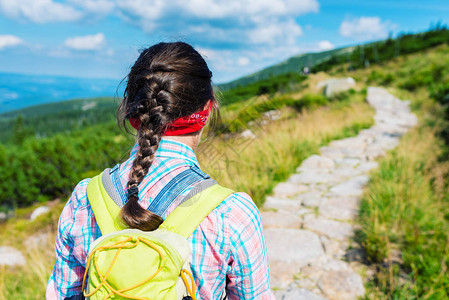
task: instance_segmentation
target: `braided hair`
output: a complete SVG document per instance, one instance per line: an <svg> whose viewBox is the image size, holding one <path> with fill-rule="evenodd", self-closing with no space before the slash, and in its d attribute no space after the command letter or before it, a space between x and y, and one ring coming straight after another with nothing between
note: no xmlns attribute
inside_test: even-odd
<svg viewBox="0 0 449 300"><path fill-rule="evenodd" d="M154 159L155 154L167 125L178 118L186 116L202 110L208 100L216 101L213 96L213 90L211 82L212 74L202 56L191 46L183 42L176 42L172 43L160 43L143 50L129 73L123 99L118 109L117 116L117 121L129 132L126 121L131 118L136 118L141 122L136 135L139 148L130 173L127 185L128 193L128 201L123 207L121 213L122 219L129 227L149 231L157 229L163 221L162 217L141 207L138 201L138 187L148 173Z"/></svg>

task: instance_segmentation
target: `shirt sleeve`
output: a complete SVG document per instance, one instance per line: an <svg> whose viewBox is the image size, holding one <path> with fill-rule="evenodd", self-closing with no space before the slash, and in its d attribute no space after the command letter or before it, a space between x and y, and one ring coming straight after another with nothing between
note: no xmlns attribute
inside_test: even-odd
<svg viewBox="0 0 449 300"><path fill-rule="evenodd" d="M82 293L82 284L85 268L85 253L81 250L84 246L92 237L82 234L87 232L82 230L86 223L91 224L91 215L86 208L87 200L86 191L89 180L82 181L77 185L62 212L58 224L58 230L55 244L56 262L51 275L47 286L46 295L47 300L61 299Z"/></svg>
<svg viewBox="0 0 449 300"><path fill-rule="evenodd" d="M275 299L270 289L268 260L260 214L250 196L244 193L236 193L232 209L229 216L230 229L232 233L229 240L230 252L229 264L226 289L229 300L240 299Z"/></svg>

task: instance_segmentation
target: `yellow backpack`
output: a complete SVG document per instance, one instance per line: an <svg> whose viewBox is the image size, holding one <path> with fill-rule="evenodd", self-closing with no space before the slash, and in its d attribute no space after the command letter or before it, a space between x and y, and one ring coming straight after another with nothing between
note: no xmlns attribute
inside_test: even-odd
<svg viewBox="0 0 449 300"><path fill-rule="evenodd" d="M137 229L127 229L120 219L121 204L111 184L108 169L99 175L91 179L87 188L87 195L98 225L102 233L101 237L94 241L90 247L83 283L83 293L86 299L139 299L143 300L164 299L196 299L195 284L190 269L191 248L187 239L209 213L234 191L220 186L213 179L206 179L195 185L192 190L166 219L157 230L149 232L142 231Z"/></svg>

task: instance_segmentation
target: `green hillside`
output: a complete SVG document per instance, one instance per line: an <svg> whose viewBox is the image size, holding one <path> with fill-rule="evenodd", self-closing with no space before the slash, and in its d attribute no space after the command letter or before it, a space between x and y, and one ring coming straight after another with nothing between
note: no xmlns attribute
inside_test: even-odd
<svg viewBox="0 0 449 300"><path fill-rule="evenodd" d="M334 56L347 54L353 51L354 47L344 47L346 48L341 48L322 52L301 54L290 58L278 64L266 68L262 70L227 83L221 84L218 86L223 90L227 90L241 86L245 86L252 83L267 79L271 77L289 73L301 73L305 67L311 68L316 65L329 59Z"/></svg>
<svg viewBox="0 0 449 300"><path fill-rule="evenodd" d="M380 63L401 55L413 53L445 43L449 40L449 31L446 26L439 24L425 32L415 33L401 33L395 38L390 38L381 41L363 44L356 46L347 47L316 53L308 53L294 56L278 64L266 68L257 72L218 86L223 90L226 90L241 86L245 86L271 77L289 73L301 73L305 67L309 67L311 72L327 71L337 65L347 64L346 67L350 70L368 66L373 63Z"/></svg>
<svg viewBox="0 0 449 300"><path fill-rule="evenodd" d="M240 102L255 96L266 95L272 96L276 93L287 93L291 91L301 89L301 83L307 78L300 73L306 65L314 73L322 71L328 72L338 66L340 72L345 70L349 71L368 67L372 64L381 64L402 55L422 51L449 41L449 30L444 26L438 25L426 32L418 33L404 33L395 38L366 44L358 46L342 48L318 53L309 53L292 57L285 61L252 74L219 86L220 92L216 91L223 107ZM0 115L0 143L17 143L28 137L46 137L61 132L67 132L106 122L111 122L115 119L115 115L118 99L110 98L96 98L67 101L36 106L6 113ZM387 83L392 78L386 78Z"/></svg>
<svg viewBox="0 0 449 300"><path fill-rule="evenodd" d="M89 127L89 126L111 122L115 120L119 98L94 98L92 99L82 99L53 103L30 107L2 114L0 114L0 142L11 144L21 144L24 139L31 137L49 137L57 133L64 132L69 132ZM219 99L222 107L224 107L244 101L256 96L266 95L270 97L276 94L282 94L301 89L301 82L305 80L305 76L298 74L287 73L275 76L246 85L227 90L223 92L216 91L216 95Z"/></svg>
<svg viewBox="0 0 449 300"><path fill-rule="evenodd" d="M71 131L114 120L118 103L115 98L92 98L90 99L79 99L39 105L5 113L0 115L0 142L7 143L20 141L27 137L33 136L42 137L50 136L58 132Z"/></svg>

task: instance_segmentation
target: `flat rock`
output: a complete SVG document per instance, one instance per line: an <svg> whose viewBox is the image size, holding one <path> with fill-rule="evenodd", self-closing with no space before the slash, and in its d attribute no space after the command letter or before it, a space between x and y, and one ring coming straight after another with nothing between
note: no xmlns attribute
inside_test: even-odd
<svg viewBox="0 0 449 300"><path fill-rule="evenodd" d="M251 130L247 129L242 132L241 132L240 136L243 138L250 139L256 139L257 137Z"/></svg>
<svg viewBox="0 0 449 300"><path fill-rule="evenodd" d="M335 219L340 220L348 220L352 219L357 215L358 211L359 202L358 198L354 197L335 197L324 200L319 208L319 213L323 216L327 218Z"/></svg>
<svg viewBox="0 0 449 300"><path fill-rule="evenodd" d="M272 288L279 289L285 289L295 281L295 277L300 271L300 267L294 263L287 262L278 260L269 259L269 266L270 284Z"/></svg>
<svg viewBox="0 0 449 300"><path fill-rule="evenodd" d="M354 87L355 87L355 81L352 77L349 77L345 78L339 78L329 79L325 81L318 83L318 87L325 85L324 86L324 93L326 97L331 97L340 92L349 90L350 89Z"/></svg>
<svg viewBox="0 0 449 300"><path fill-rule="evenodd" d="M289 212L298 211L302 209L303 208L300 201L292 199L280 198L269 196L267 196L264 205L264 209L274 209L280 211L284 210Z"/></svg>
<svg viewBox="0 0 449 300"><path fill-rule="evenodd" d="M360 164L357 168L358 171L365 173L370 171L378 167L378 162L372 161L367 161L369 162L364 162Z"/></svg>
<svg viewBox="0 0 449 300"><path fill-rule="evenodd" d="M302 224L302 219L299 215L287 212L260 211L262 222L264 228L278 227L291 228L295 228L299 229Z"/></svg>
<svg viewBox="0 0 449 300"><path fill-rule="evenodd" d="M25 239L24 244L25 247L39 247L46 246L48 243L50 239L50 235L47 233L40 233L32 235Z"/></svg>
<svg viewBox="0 0 449 300"><path fill-rule="evenodd" d="M332 239L330 239L324 236L321 236L320 239L325 250L326 255L331 258L334 259L342 259L344 258L346 254L346 250L348 246L348 242L346 241L340 241Z"/></svg>
<svg viewBox="0 0 449 300"><path fill-rule="evenodd" d="M347 149L351 149L357 148L364 149L366 146L366 141L362 138L358 136L354 137L352 137L339 140L332 141L329 145L330 147Z"/></svg>
<svg viewBox="0 0 449 300"><path fill-rule="evenodd" d="M335 164L333 160L327 157L316 155L312 155L303 161L300 168L317 169L327 169L332 168L336 165Z"/></svg>
<svg viewBox="0 0 449 300"><path fill-rule="evenodd" d="M7 214L3 212L0 212L0 222L6 221L7 219Z"/></svg>
<svg viewBox="0 0 449 300"><path fill-rule="evenodd" d="M317 207L321 205L321 204L325 199L322 192L318 191L312 191L314 192L309 192L301 194L295 197L295 199L301 201L302 204L307 207Z"/></svg>
<svg viewBox="0 0 449 300"><path fill-rule="evenodd" d="M342 153L341 149L333 148L335 147L323 146L325 147L321 147L320 150L321 155L328 158L333 159L343 158L344 156L343 151Z"/></svg>
<svg viewBox="0 0 449 300"><path fill-rule="evenodd" d="M304 227L324 235L330 238L339 239L341 240L347 238L353 234L353 227L349 224L327 219L323 217L317 217L310 215L306 215L304 221Z"/></svg>
<svg viewBox="0 0 449 300"><path fill-rule="evenodd" d="M22 266L26 264L26 262L25 258L22 253L18 250L12 247L6 246L0 246L0 266L4 265L9 266Z"/></svg>
<svg viewBox="0 0 449 300"><path fill-rule="evenodd" d="M36 208L32 213L30 217L30 221L34 221L37 217L50 211L50 208L47 206L41 206L37 208Z"/></svg>
<svg viewBox="0 0 449 300"><path fill-rule="evenodd" d="M329 185L335 183L335 178L336 177L331 174L323 172L312 170L303 170L301 173L292 175L289 179L290 182L294 182L300 184L327 184Z"/></svg>
<svg viewBox="0 0 449 300"><path fill-rule="evenodd" d="M341 158L343 159L338 159L335 161L337 165L342 165L351 167L355 167L361 163L361 160L356 158Z"/></svg>
<svg viewBox="0 0 449 300"><path fill-rule="evenodd" d="M333 180L337 183L341 183L353 177L355 177L362 174L362 172L355 168L347 166L340 166L332 170L331 174L337 179Z"/></svg>
<svg viewBox="0 0 449 300"><path fill-rule="evenodd" d="M274 293L277 300L326 300L326 298L321 297L306 289L302 288L293 288L286 291L277 291Z"/></svg>
<svg viewBox="0 0 449 300"><path fill-rule="evenodd" d="M284 228L286 229L276 228L268 228L264 230L266 239L269 261L282 261L288 263L292 263L298 266L299 268L305 265L310 261L324 255L324 251L320 242L318 235L312 232L305 230Z"/></svg>
<svg viewBox="0 0 449 300"><path fill-rule="evenodd" d="M307 191L308 187L304 185L299 184L290 182L282 182L277 184L273 191L274 195L277 197L291 197L303 192Z"/></svg>
<svg viewBox="0 0 449 300"><path fill-rule="evenodd" d="M344 196L361 196L363 192L363 188L369 180L369 177L365 175L360 175L340 184L335 186L330 189L331 192L337 195Z"/></svg>
<svg viewBox="0 0 449 300"><path fill-rule="evenodd" d="M356 299L359 297L364 295L365 291L361 277L356 273L349 269L347 270L329 271L324 273L320 280L319 279L318 285L325 295L331 299Z"/></svg>

